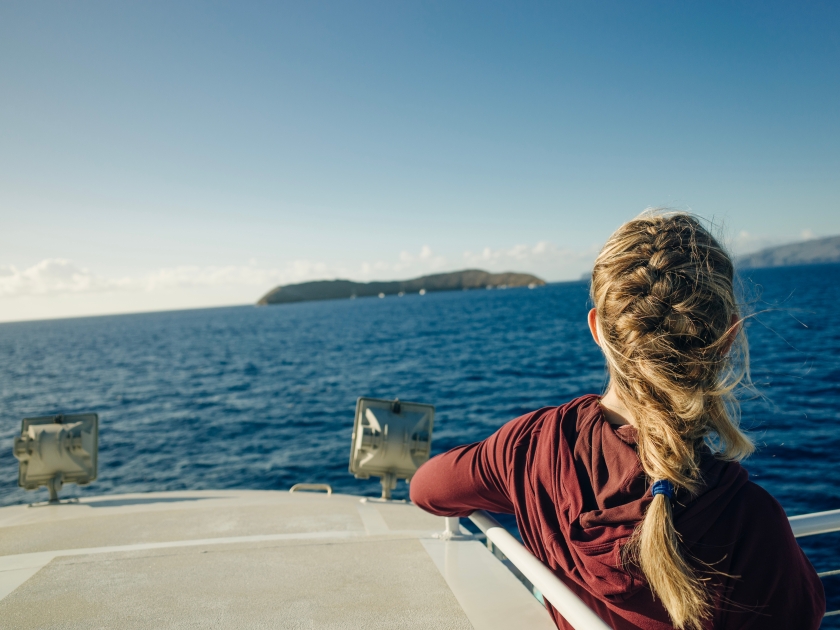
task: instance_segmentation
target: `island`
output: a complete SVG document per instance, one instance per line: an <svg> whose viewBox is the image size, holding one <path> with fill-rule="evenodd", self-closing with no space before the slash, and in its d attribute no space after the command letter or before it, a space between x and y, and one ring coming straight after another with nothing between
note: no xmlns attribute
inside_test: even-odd
<svg viewBox="0 0 840 630"><path fill-rule="evenodd" d="M751 254L740 257L735 262L736 267L743 269L834 263L840 262L840 236L833 236L766 248Z"/></svg>
<svg viewBox="0 0 840 630"><path fill-rule="evenodd" d="M314 281L277 287L271 290L258 301L257 305L266 305L321 300L344 299L417 293L422 294L439 291L527 287L532 288L545 285L545 281L533 275L513 272L493 273L475 269L437 274L401 281L378 281L363 283L346 280L332 280Z"/></svg>

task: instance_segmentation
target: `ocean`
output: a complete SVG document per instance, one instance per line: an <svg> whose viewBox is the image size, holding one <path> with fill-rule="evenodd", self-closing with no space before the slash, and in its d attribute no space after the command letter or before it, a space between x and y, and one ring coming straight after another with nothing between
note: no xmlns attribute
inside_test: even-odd
<svg viewBox="0 0 840 630"><path fill-rule="evenodd" d="M12 455L12 441L24 416L96 411L100 417L99 478L88 487L64 486L62 496L189 489L286 489L297 482L329 482L335 491L379 496L378 480L356 480L347 470L355 403L359 395L435 404L433 454L485 437L509 420L540 407L561 404L581 394L602 391L606 381L603 361L587 330L588 285L577 281L538 288L438 293L258 307L253 306L1 324L0 338L0 506L45 499L47 491L25 492L17 487L17 462ZM755 436L759 449L745 464L753 479L774 495L790 515L840 509L840 264L744 271L742 281L748 310L755 314L748 322L754 392L744 392L742 424ZM799 541L818 570L840 569L839 535L827 535ZM825 579L834 609L840 607L840 578ZM395 497L406 497L406 485L400 481Z"/></svg>

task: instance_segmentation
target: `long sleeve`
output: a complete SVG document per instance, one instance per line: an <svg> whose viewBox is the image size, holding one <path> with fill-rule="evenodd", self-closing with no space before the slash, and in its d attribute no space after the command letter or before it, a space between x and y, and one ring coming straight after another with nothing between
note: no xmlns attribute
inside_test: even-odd
<svg viewBox="0 0 840 630"><path fill-rule="evenodd" d="M511 475L515 450L521 446L522 438L529 435L531 426L537 414L532 413L509 422L488 438L480 442L458 447L435 457L420 467L410 483L410 500L423 509L439 516L466 516L479 509L500 513L513 513L514 509L509 490L509 480Z"/></svg>

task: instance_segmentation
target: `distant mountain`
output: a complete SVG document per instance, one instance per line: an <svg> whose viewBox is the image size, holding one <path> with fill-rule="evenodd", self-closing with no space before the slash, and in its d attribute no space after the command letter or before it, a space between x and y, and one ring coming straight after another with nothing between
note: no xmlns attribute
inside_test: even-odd
<svg viewBox="0 0 840 630"><path fill-rule="evenodd" d="M742 269L830 263L840 262L840 236L834 236L767 248L751 254L740 257L735 262L736 266Z"/></svg>
<svg viewBox="0 0 840 630"><path fill-rule="evenodd" d="M510 287L535 286L545 285L545 281L533 275L512 272L495 274L480 270L466 270L457 272L431 275L404 281L395 281L360 283L347 280L316 281L276 287L260 299L257 304L262 305L333 299L343 299L407 293Z"/></svg>

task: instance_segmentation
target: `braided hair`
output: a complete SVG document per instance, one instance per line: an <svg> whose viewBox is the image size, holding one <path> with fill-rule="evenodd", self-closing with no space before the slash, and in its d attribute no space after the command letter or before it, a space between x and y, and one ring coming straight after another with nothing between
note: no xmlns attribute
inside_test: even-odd
<svg viewBox="0 0 840 630"><path fill-rule="evenodd" d="M733 391L748 372L748 352L733 285L734 271L730 256L694 216L683 213L665 213L653 210L625 224L612 235L596 259L590 294L596 310L600 343L608 364L610 385L631 416L638 433L637 446L642 468L651 481L664 480L692 495L701 489L700 458L709 447L720 459L739 460L753 452L753 442L738 428L738 410ZM712 610L706 583L684 558L673 522L669 496L655 494L642 522L624 552L639 565L655 595L659 597L677 628L699 629Z"/></svg>

